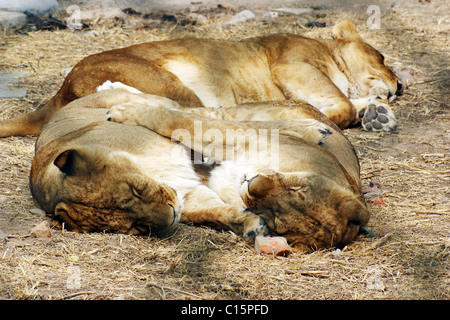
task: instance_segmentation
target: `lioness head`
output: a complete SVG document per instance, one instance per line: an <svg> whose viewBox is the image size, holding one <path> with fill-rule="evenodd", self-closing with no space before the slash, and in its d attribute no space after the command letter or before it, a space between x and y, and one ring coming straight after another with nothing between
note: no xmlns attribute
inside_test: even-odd
<svg viewBox="0 0 450 320"><path fill-rule="evenodd" d="M31 176L31 190L39 205L47 212L55 215L70 230L82 232L103 231L107 230L112 232L136 234L140 233L159 232L166 230L179 220L180 209L176 193L173 189L150 178L125 154L120 152L112 152L106 148L79 147L63 150L54 150L53 142L40 149L33 161Z"/></svg>
<svg viewBox="0 0 450 320"><path fill-rule="evenodd" d="M348 19L340 22L333 27L332 32L336 45L335 57L338 62L349 74L354 81L353 85L356 86L357 96L362 97L372 95L384 95L391 101L397 96L402 95L403 91L403 86L398 78L385 64L383 55L370 45L364 42L357 32L354 24Z"/></svg>
<svg viewBox="0 0 450 320"><path fill-rule="evenodd" d="M260 173L244 182L241 188L241 197L250 210L264 218L272 232L285 237L290 244L305 251L309 251L331 247L341 247L352 241L358 235L359 227L366 224L369 218L369 214L365 205L349 190L345 189L323 176L306 172L290 173L285 174L273 172L264 173Z"/></svg>

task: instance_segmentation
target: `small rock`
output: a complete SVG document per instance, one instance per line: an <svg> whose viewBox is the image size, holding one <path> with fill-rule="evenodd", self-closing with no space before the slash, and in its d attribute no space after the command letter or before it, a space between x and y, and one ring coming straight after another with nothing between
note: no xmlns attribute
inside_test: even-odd
<svg viewBox="0 0 450 320"><path fill-rule="evenodd" d="M177 23L177 19L174 15L170 14L164 14L160 20L162 22L166 22L166 21L168 22Z"/></svg>
<svg viewBox="0 0 450 320"><path fill-rule="evenodd" d="M227 26L244 22L255 18L255 14L252 11L248 10L243 10L235 15L229 20L223 23L222 26L226 27Z"/></svg>
<svg viewBox="0 0 450 320"><path fill-rule="evenodd" d="M202 25L207 24L208 22L208 18L205 16L201 14L195 13L189 13L187 16L188 19L192 19L192 20L196 21L197 24Z"/></svg>
<svg viewBox="0 0 450 320"><path fill-rule="evenodd" d="M78 262L79 260L79 256L75 255L72 255L68 257L68 260L72 262Z"/></svg>
<svg viewBox="0 0 450 320"><path fill-rule="evenodd" d="M49 238L51 237L51 233L49 223L48 221L44 221L34 227L31 231L31 235L34 237L45 237Z"/></svg>
<svg viewBox="0 0 450 320"><path fill-rule="evenodd" d="M4 98L7 99L12 98L16 98L20 99L26 97L27 93L27 89L20 86L20 80L27 76L28 76L29 72L0 72L0 98Z"/></svg>
<svg viewBox="0 0 450 320"><path fill-rule="evenodd" d="M329 25L325 22L323 23L310 19L306 25L306 27L313 28L313 27L317 27L322 28L327 26Z"/></svg>
<svg viewBox="0 0 450 320"><path fill-rule="evenodd" d="M405 270L405 274L408 274L409 275L414 273L414 270L411 268L409 268Z"/></svg>
<svg viewBox="0 0 450 320"><path fill-rule="evenodd" d="M286 14L294 15L298 15L311 14L313 11L313 9L307 8L279 8L275 9L272 9L275 11Z"/></svg>
<svg viewBox="0 0 450 320"><path fill-rule="evenodd" d="M6 242L7 240L7 236L1 229L0 232L0 241L2 241Z"/></svg>
<svg viewBox="0 0 450 320"><path fill-rule="evenodd" d="M414 78L413 77L408 71L404 70L396 73L397 76L404 85L408 86L413 83Z"/></svg>
<svg viewBox="0 0 450 320"><path fill-rule="evenodd" d="M380 197L376 197L373 201L374 205L386 205L385 201Z"/></svg>
<svg viewBox="0 0 450 320"><path fill-rule="evenodd" d="M273 19L276 19L279 15L279 13L278 12L270 11L265 13L264 13L259 20L259 21L269 23L271 24Z"/></svg>
<svg viewBox="0 0 450 320"><path fill-rule="evenodd" d="M342 250L338 249L337 249L333 251L332 250L331 255L336 259L343 259L345 258L345 254Z"/></svg>
<svg viewBox="0 0 450 320"><path fill-rule="evenodd" d="M12 11L23 12L27 11L32 12L36 14L41 14L51 12L56 10L60 7L57 0L41 0L37 1L31 0L15 0L13 1L0 1L0 9L4 9Z"/></svg>
<svg viewBox="0 0 450 320"><path fill-rule="evenodd" d="M318 6L312 6L311 8L314 10L323 10L327 8L324 4L322 4Z"/></svg>
<svg viewBox="0 0 450 320"><path fill-rule="evenodd" d="M27 21L27 17L24 13L16 12L0 12L0 26L5 29L8 29L21 26L25 24Z"/></svg>
<svg viewBox="0 0 450 320"><path fill-rule="evenodd" d="M255 240L255 248L258 253L261 253L276 256L285 256L289 255L292 251L290 247L287 242L286 238L282 237L271 237L257 236Z"/></svg>
<svg viewBox="0 0 450 320"><path fill-rule="evenodd" d="M44 216L46 215L45 211L36 207L31 209L30 208L29 212L36 215L44 215Z"/></svg>

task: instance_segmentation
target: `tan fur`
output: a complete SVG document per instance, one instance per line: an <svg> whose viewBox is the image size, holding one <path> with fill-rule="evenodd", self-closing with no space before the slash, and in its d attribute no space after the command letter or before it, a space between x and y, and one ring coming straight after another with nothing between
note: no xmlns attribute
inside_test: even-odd
<svg viewBox="0 0 450 320"><path fill-rule="evenodd" d="M333 27L334 40L312 39L298 35L286 34L272 35L238 41L187 38L148 43L91 55L79 62L67 76L59 92L42 108L32 113L0 123L0 136L38 134L53 113L75 99L94 93L97 87L106 81L121 82L146 93L170 98L184 107L230 107L249 102L278 101L305 101L321 111L341 128L360 122L366 130L390 130L395 128L395 118L386 101L375 97L381 94L391 99L402 92L398 79L384 64L381 54L369 45L364 43L350 20L344 20Z"/></svg>
<svg viewBox="0 0 450 320"><path fill-rule="evenodd" d="M285 235L292 244L305 251L333 246L343 246L355 238L359 229L370 218L360 193L358 161L351 145L334 124L309 105L300 103L262 103L215 110L205 108L187 109L164 97L134 93L122 89L106 90L75 100L55 114L43 130L36 143L36 154L32 164L30 183L33 196L41 207L72 230L86 232L106 230L133 234L163 231L173 226L180 217L182 222L228 228L246 237L269 233ZM181 128L191 133L192 141L182 141L197 152L209 157L207 143L196 141L195 120L203 124L201 135L213 128L224 134L229 129L278 130L280 161L278 172L274 172L264 158L258 162L239 159L232 161L222 157L222 164L209 167L209 173L202 173L192 163L191 154L179 143L170 139L174 131ZM252 121L236 121L251 112ZM281 120L293 112L299 120ZM271 184L264 183L262 177L269 177Z"/></svg>
<svg viewBox="0 0 450 320"><path fill-rule="evenodd" d="M227 226L235 230L244 230L244 234L256 234L261 231L260 218L267 224L271 233L285 236L291 244L304 251L344 245L355 239L360 227L367 223L369 215L360 191L359 163L351 145L336 126L322 114L306 104L282 103L245 104L234 108L210 109L205 108L193 109L168 108L147 102L120 104L112 107L108 114L109 120L126 124L146 127L167 138L173 138L173 133L180 128L189 132L190 140L183 140L183 144L208 157L213 157L222 163L212 170L205 186L187 195L181 219L185 222L218 226ZM216 129L213 141L220 136L224 138L229 130L248 130L258 130L262 129L275 130L279 133L278 150L280 157L276 172L263 156L243 159L237 157L227 158L223 152L221 158L209 153L208 144L212 141L205 141L206 132ZM298 119L290 120L285 117L294 113ZM244 149L249 148L250 141L245 141ZM198 135L199 123L202 131ZM230 142L224 141L223 148ZM238 210L244 206L246 211ZM246 119L247 114L252 120Z"/></svg>

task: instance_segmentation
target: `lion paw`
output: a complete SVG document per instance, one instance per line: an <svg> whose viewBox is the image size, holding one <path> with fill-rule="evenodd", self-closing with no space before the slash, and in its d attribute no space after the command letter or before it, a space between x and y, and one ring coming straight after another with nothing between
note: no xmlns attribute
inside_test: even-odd
<svg viewBox="0 0 450 320"><path fill-rule="evenodd" d="M322 145L325 141L332 133L327 125L317 120L313 119L302 119L301 122L304 123L304 127L302 130L302 139L303 139L314 144ZM298 127L301 129L301 126Z"/></svg>
<svg viewBox="0 0 450 320"><path fill-rule="evenodd" d="M370 100L367 106L360 110L358 115L361 121L362 126L364 130L371 131L396 131L396 118L394 114L387 104L380 99L376 98Z"/></svg>
<svg viewBox="0 0 450 320"><path fill-rule="evenodd" d="M318 130L320 135L320 138L318 144L320 145L324 143L324 142L332 133L327 126L323 128L319 128Z"/></svg>
<svg viewBox="0 0 450 320"><path fill-rule="evenodd" d="M295 122L295 127L289 126L291 127L283 128L280 131L281 134L288 135L300 138L306 141L311 143L320 145L324 143L325 141L332 133L328 126L321 122L317 120L311 119L296 119Z"/></svg>
<svg viewBox="0 0 450 320"><path fill-rule="evenodd" d="M112 106L107 112L106 116L106 120L109 121L126 124L133 125L137 125L137 121L138 117L136 110L135 111L136 107L132 104L127 103L123 104L120 104Z"/></svg>
<svg viewBox="0 0 450 320"><path fill-rule="evenodd" d="M103 91L105 90L122 89L127 91L131 93L137 94L141 94L142 92L135 88L124 84L120 82L112 82L109 80L107 80L101 85L97 87L97 92Z"/></svg>
<svg viewBox="0 0 450 320"><path fill-rule="evenodd" d="M265 221L265 220L258 216L254 215L244 224L244 229L243 236L245 240L253 239L257 236L262 235L260 236L265 236L270 234L268 227Z"/></svg>

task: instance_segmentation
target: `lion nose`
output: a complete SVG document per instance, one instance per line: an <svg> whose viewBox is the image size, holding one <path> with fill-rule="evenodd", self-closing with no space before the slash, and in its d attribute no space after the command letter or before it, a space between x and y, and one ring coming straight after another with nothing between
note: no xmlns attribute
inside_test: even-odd
<svg viewBox="0 0 450 320"><path fill-rule="evenodd" d="M395 94L397 96L401 96L403 93L403 84L399 81L397 79L397 90Z"/></svg>
<svg viewBox="0 0 450 320"><path fill-rule="evenodd" d="M178 222L179 222L180 218L180 209L178 204L173 204L175 205L169 204L168 204L172 209L172 221L171 223L172 225Z"/></svg>
<svg viewBox="0 0 450 320"><path fill-rule="evenodd" d="M247 183L248 189L249 191L251 187L251 184L254 180L255 178L259 177L259 174L256 175L248 179L246 176L244 181L248 182Z"/></svg>

